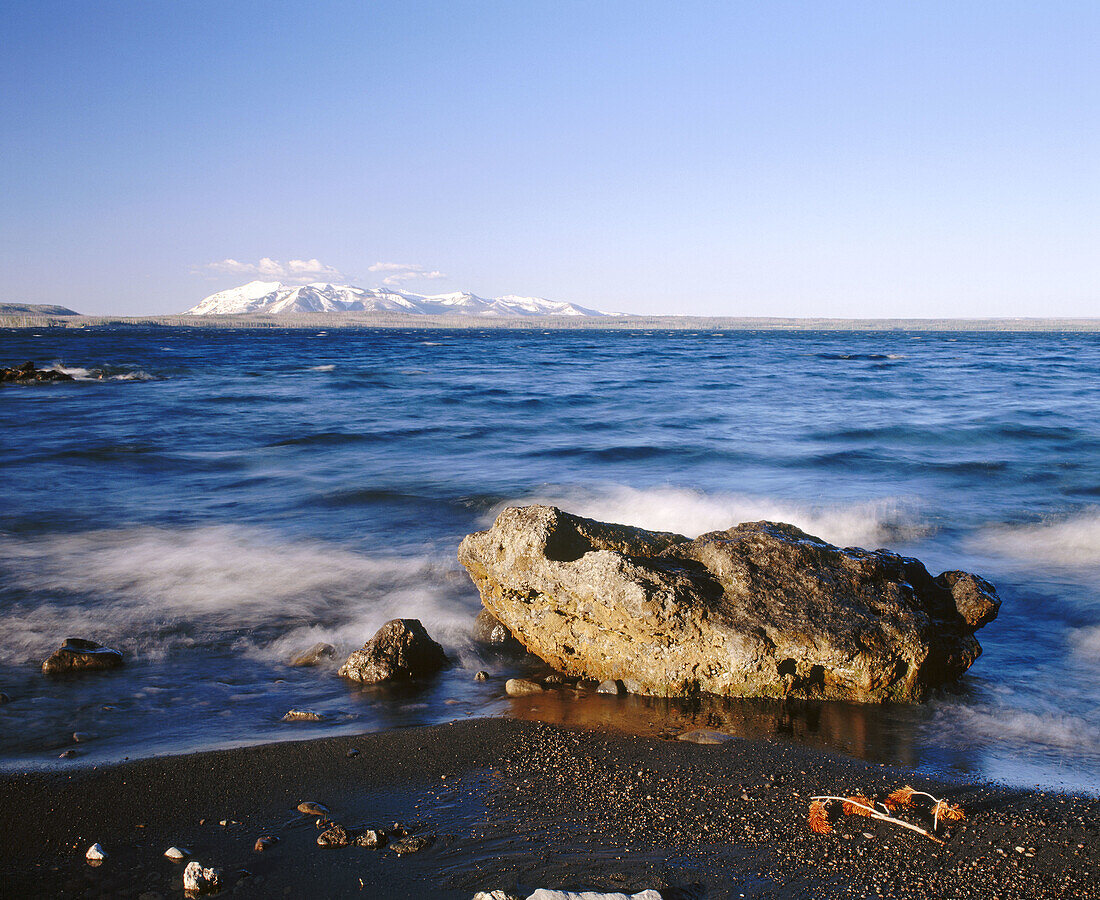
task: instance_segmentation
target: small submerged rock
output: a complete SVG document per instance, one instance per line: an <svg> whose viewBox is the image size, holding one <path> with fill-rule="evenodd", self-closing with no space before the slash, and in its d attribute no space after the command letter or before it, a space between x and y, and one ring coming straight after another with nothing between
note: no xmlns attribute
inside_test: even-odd
<svg viewBox="0 0 1100 900"><path fill-rule="evenodd" d="M542 686L534 682L524 679L513 678L508 680L505 685L505 691L508 696L519 697L543 693Z"/></svg>
<svg viewBox="0 0 1100 900"><path fill-rule="evenodd" d="M597 690L597 694L608 694L617 695L625 693L621 682L613 680L605 680L598 685Z"/></svg>
<svg viewBox="0 0 1100 900"><path fill-rule="evenodd" d="M279 841L279 838L273 835L263 835L258 837L253 847L254 852L261 853L267 851Z"/></svg>
<svg viewBox="0 0 1100 900"><path fill-rule="evenodd" d="M489 676L488 672L482 670L475 673L474 680L477 682L483 682L488 680Z"/></svg>
<svg viewBox="0 0 1100 900"><path fill-rule="evenodd" d="M205 868L197 861L191 861L185 868L183 874L183 882L184 890L195 893L204 893L216 891L221 887L221 870L213 868Z"/></svg>
<svg viewBox="0 0 1100 900"><path fill-rule="evenodd" d="M11 697L7 694L3 692L0 692L0 705L2 705L11 702Z"/></svg>
<svg viewBox="0 0 1100 900"><path fill-rule="evenodd" d="M349 836L346 830L340 824L334 824L319 835L316 840L317 846L330 847L339 847L348 846L350 842Z"/></svg>
<svg viewBox="0 0 1100 900"><path fill-rule="evenodd" d="M282 718L282 722L320 722L326 720L326 716L313 710L305 709L290 709Z"/></svg>
<svg viewBox="0 0 1100 900"><path fill-rule="evenodd" d="M72 672L101 671L114 669L122 666L124 661L121 652L103 646L94 641L76 638L70 638L65 640L61 647L42 663L41 669L44 674L59 674Z"/></svg>
<svg viewBox="0 0 1100 900"><path fill-rule="evenodd" d="M97 737L95 734L87 732L74 732L71 737L75 743L85 743L93 740Z"/></svg>
<svg viewBox="0 0 1100 900"><path fill-rule="evenodd" d="M78 751L72 748L69 748L60 753L58 759L69 759L74 758L78 756Z"/></svg>
<svg viewBox="0 0 1100 900"><path fill-rule="evenodd" d="M288 664L293 667L310 667L319 665L325 660L335 656L336 649L333 645L319 641L307 649L299 652L290 659Z"/></svg>
<svg viewBox="0 0 1100 900"><path fill-rule="evenodd" d="M433 674L447 665L448 659L442 647L430 637L418 619L394 619L387 623L359 650L354 651L337 672L341 676L367 685L396 680L406 680Z"/></svg>
<svg viewBox="0 0 1100 900"><path fill-rule="evenodd" d="M190 855L190 851L186 849L175 846L171 846L165 851L164 856L174 861L181 861Z"/></svg>
<svg viewBox="0 0 1100 900"><path fill-rule="evenodd" d="M697 729L678 735L677 740L687 742L705 745L715 745L724 743L735 739L734 737L717 731L705 729Z"/></svg>
<svg viewBox="0 0 1100 900"><path fill-rule="evenodd" d="M422 851L431 845L432 841L429 837L417 835L403 838L390 845L390 849L398 856L402 856Z"/></svg>

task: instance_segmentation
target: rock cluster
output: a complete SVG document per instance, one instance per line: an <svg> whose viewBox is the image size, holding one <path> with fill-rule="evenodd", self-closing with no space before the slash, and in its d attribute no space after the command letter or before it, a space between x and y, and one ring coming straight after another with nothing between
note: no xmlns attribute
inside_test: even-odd
<svg viewBox="0 0 1100 900"><path fill-rule="evenodd" d="M791 525L767 522L747 523L695 538L597 522L542 505L505 509L489 530L466 536L457 554L480 591L483 606L527 648L561 673L599 681L620 681L629 692L661 696L687 695L699 691L729 696L830 698L866 702L921 700L929 690L959 677L982 652L973 632L995 618L1001 602L989 582L965 572L946 572L933 578L919 561L884 550L840 549Z"/></svg>
<svg viewBox="0 0 1100 900"><path fill-rule="evenodd" d="M42 663L42 673L47 674L110 670L123 666L123 658L120 652L103 646L94 641L75 638L70 638L65 640L61 647Z"/></svg>
<svg viewBox="0 0 1100 900"><path fill-rule="evenodd" d="M38 370L32 361L27 361L20 365L7 368L0 369L0 383L33 384L56 382L70 382L76 380L70 375L61 371L51 370Z"/></svg>
<svg viewBox="0 0 1100 900"><path fill-rule="evenodd" d="M444 649L430 637L418 619L394 619L387 623L359 650L353 652L337 672L340 676L366 684L374 684L394 680L407 680L432 674L446 666L448 662Z"/></svg>

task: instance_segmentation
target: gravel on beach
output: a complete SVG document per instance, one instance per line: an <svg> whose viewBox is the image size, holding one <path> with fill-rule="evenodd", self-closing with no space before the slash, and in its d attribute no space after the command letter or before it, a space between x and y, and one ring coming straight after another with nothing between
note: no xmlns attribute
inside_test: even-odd
<svg viewBox="0 0 1100 900"><path fill-rule="evenodd" d="M346 737L276 744L91 767L0 775L0 895L15 897L181 897L182 867L163 856L165 846L185 846L197 861L221 869L223 893L250 897L462 898L498 888L523 897L538 887L634 892L652 887L669 900L678 898L1047 897L1099 897L1100 799L944 781L780 742L739 740L707 745L501 719L486 719ZM813 834L805 821L812 794L864 794L877 799L906 783L963 806L967 820L940 828L943 846L890 824L855 816L836 819L834 834ZM420 849L404 856L352 838L374 828ZM348 829L348 846L317 847L318 822ZM108 850L108 858L94 868L83 858L87 847L96 841ZM297 811L303 801L324 803L327 820ZM253 847L266 834L280 839L258 854Z"/></svg>

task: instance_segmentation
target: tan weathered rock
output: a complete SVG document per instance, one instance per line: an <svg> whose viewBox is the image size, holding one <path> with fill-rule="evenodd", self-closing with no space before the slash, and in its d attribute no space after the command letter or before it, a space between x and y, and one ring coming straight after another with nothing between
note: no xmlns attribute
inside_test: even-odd
<svg viewBox="0 0 1100 900"><path fill-rule="evenodd" d="M458 555L480 591L483 604L527 649L561 672L586 679L622 681L630 692L661 696L685 695L700 691L729 696L836 698L864 702L921 700L931 688L959 677L982 652L972 632L995 617L1001 603L991 585L976 576L952 571L933 578L919 561L883 550L839 549L790 525L765 522L747 523L695 538L597 522L543 506L504 509L490 530L466 536Z"/></svg>
<svg viewBox="0 0 1100 900"><path fill-rule="evenodd" d="M508 680L505 685L505 691L508 696L519 697L544 693L543 687L535 682L523 679L514 678Z"/></svg>
<svg viewBox="0 0 1100 900"><path fill-rule="evenodd" d="M306 649L292 656L287 665L294 667L311 667L319 665L325 660L333 657L337 651L333 645L323 642L319 642Z"/></svg>
<svg viewBox="0 0 1100 900"><path fill-rule="evenodd" d="M394 680L404 680L432 674L445 666L448 661L443 648L430 637L418 619L394 619L387 623L359 650L353 652L338 671L339 676L368 684Z"/></svg>

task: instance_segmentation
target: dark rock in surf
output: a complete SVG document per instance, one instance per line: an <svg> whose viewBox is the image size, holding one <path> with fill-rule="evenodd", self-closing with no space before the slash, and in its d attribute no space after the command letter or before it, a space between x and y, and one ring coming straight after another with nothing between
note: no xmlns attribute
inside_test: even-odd
<svg viewBox="0 0 1100 900"><path fill-rule="evenodd" d="M395 619L387 623L359 650L353 652L337 673L341 676L367 685L394 680L405 680L433 674L447 665L448 661L443 648L430 637L418 619Z"/></svg>
<svg viewBox="0 0 1100 900"><path fill-rule="evenodd" d="M70 638L65 640L62 646L43 662L41 667L44 674L58 674L109 670L121 667L124 661L122 655L119 651L105 647L93 641L82 639Z"/></svg>
<svg viewBox="0 0 1100 900"><path fill-rule="evenodd" d="M75 380L72 376L66 373L54 370L38 370L32 361L27 361L21 365L0 369L0 383L29 384L36 384L56 382L70 382Z"/></svg>
<svg viewBox="0 0 1100 900"><path fill-rule="evenodd" d="M828 698L868 702L921 700L933 688L958 678L982 653L973 631L995 618L1001 602L991 584L968 573L947 572L933 578L919 561L884 550L840 549L793 526L767 522L747 523L695 538L597 522L543 506L505 509L490 530L465 537L458 554L479 590L484 605L526 648L565 674L601 681L622 681L629 692L673 697L701 691L728 696Z"/></svg>

